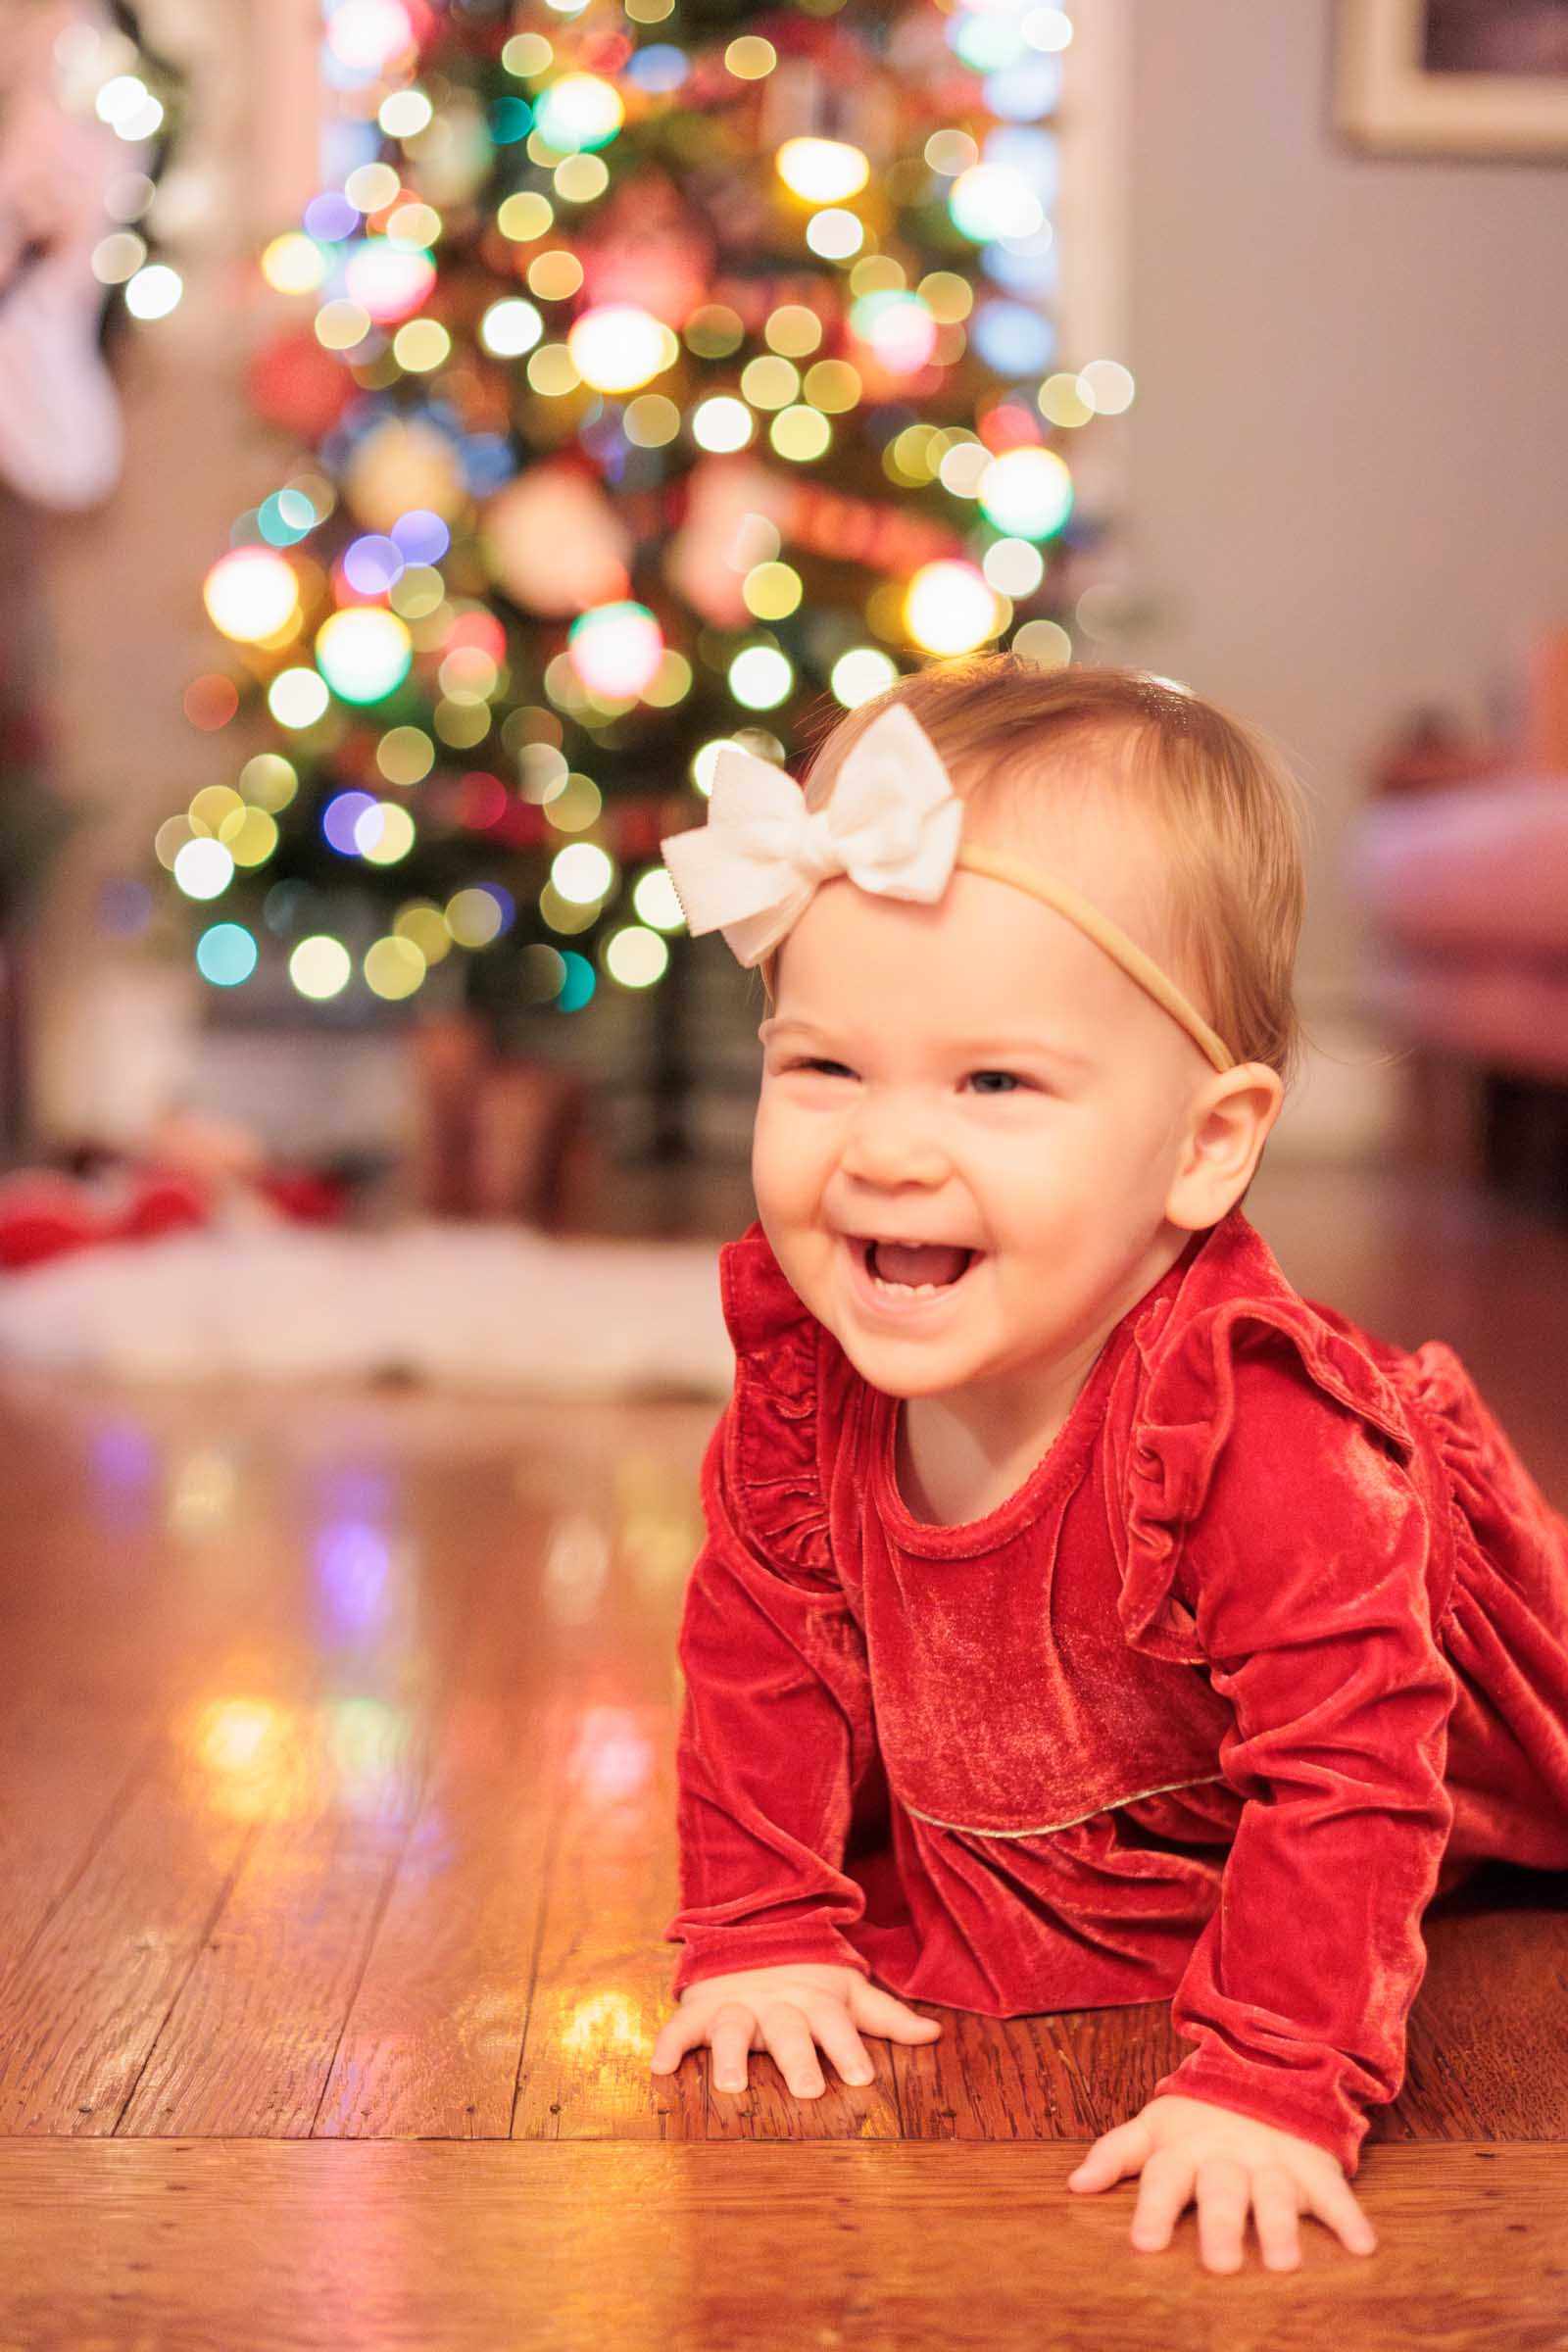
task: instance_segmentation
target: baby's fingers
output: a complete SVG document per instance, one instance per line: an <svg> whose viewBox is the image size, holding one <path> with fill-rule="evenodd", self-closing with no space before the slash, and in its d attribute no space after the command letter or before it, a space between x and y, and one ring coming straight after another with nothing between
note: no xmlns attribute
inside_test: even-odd
<svg viewBox="0 0 1568 2352"><path fill-rule="evenodd" d="M1377 2237L1345 2176L1317 2178L1302 2185L1301 2191L1309 2210L1340 2235L1347 2248L1353 2253L1368 2254L1377 2249Z"/></svg>
<svg viewBox="0 0 1568 2352"><path fill-rule="evenodd" d="M714 2089L735 2092L744 2092L748 2082L748 2054L758 2023L752 2010L739 2001L727 2000L714 2013L710 2021L709 2034L711 2049L711 2079Z"/></svg>
<svg viewBox="0 0 1568 2352"><path fill-rule="evenodd" d="M862 1977L849 1989L850 2012L856 2027L883 2037L909 2043L932 2041L941 2036L942 2029L939 2021L924 2018L883 1988L873 1984Z"/></svg>
<svg viewBox="0 0 1568 2352"><path fill-rule="evenodd" d="M694 2010L682 2007L665 2020L655 2038L651 2055L650 2066L652 2072L662 2074L676 2072L686 2052L707 2038L707 2031Z"/></svg>
<svg viewBox="0 0 1568 2352"><path fill-rule="evenodd" d="M1068 2179L1068 2186L1081 2191L1098 2191L1112 2184L1126 2175L1139 2173L1150 2156L1152 2143L1151 2130L1137 2116L1102 2135Z"/></svg>

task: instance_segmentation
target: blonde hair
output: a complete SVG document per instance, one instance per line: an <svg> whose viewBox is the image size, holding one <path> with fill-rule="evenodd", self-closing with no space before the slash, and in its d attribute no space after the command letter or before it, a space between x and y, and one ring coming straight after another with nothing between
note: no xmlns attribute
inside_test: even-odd
<svg viewBox="0 0 1568 2352"><path fill-rule="evenodd" d="M1054 754L1088 749L1103 754L1103 789L1154 824L1169 876L1168 967L1239 1061L1258 1061L1275 1069L1288 1090L1298 1074L1305 1031L1293 995L1294 966L1304 908L1303 840L1310 810L1285 755L1261 731L1181 685L1147 672L1110 666L1042 669L1004 652L928 664L829 724L814 750L804 787L808 809L825 805L845 755L878 713L894 703L906 703L929 735L961 800L997 813L1027 836L1029 809L1051 800ZM782 942L760 966L770 1006ZM1141 942L1159 961L1158 942Z"/></svg>

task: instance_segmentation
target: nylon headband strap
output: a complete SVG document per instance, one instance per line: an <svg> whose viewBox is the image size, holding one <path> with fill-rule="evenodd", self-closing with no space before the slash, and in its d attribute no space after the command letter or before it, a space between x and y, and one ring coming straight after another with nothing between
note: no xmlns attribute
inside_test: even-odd
<svg viewBox="0 0 1568 2352"><path fill-rule="evenodd" d="M954 863L1017 887L1063 913L1109 955L1190 1033L1214 1067L1222 1072L1238 1065L1235 1057L1183 992L1144 951L1084 895L1065 882L1044 874L1005 854L960 845Z"/></svg>

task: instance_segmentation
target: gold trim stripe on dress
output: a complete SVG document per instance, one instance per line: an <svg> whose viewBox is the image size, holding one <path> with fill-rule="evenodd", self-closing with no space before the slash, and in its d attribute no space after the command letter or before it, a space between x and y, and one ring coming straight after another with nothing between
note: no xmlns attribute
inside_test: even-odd
<svg viewBox="0 0 1568 2352"><path fill-rule="evenodd" d="M1221 1772L1150 1789L1097 1806L1069 1821L1018 1830L996 1830L953 1823L921 1811L900 1795L899 1800L905 1810L925 1822L975 1837L999 1838L1012 1838L1050 1835L1082 1824L1102 1812L1118 1809L1152 1796L1173 1792L1183 1788L1224 1781L1227 1776Z"/></svg>

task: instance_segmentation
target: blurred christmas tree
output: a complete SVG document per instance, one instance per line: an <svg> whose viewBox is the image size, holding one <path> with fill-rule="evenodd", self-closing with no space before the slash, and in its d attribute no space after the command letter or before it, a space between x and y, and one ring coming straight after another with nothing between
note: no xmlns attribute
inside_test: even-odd
<svg viewBox="0 0 1568 2352"><path fill-rule="evenodd" d="M796 757L819 723L923 660L1005 641L1048 665L1069 660L1075 564L1095 536L1062 446L1131 399L1131 378L1110 359L1057 369L1053 209L1065 12L1025 0L805 0L764 9L736 0L341 0L326 9L324 59L342 103L334 180L262 258L268 279L313 311L255 362L257 405L316 453L238 525L205 591L240 673L192 688L215 731L265 696L271 742L162 827L158 855L203 910L198 965L220 988L281 962L303 998L466 999L509 1027L582 1007L598 986L658 987L683 928L658 840L700 819L716 745L733 739L779 762Z"/></svg>

